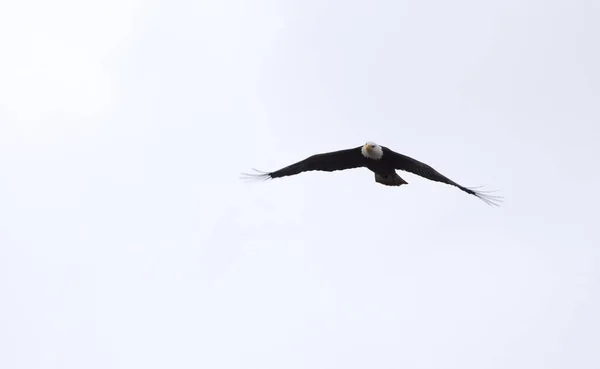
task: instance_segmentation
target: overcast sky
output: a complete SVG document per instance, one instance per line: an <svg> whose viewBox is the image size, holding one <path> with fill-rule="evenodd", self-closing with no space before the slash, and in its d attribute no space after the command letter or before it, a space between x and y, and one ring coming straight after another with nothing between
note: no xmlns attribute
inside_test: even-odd
<svg viewBox="0 0 600 369"><path fill-rule="evenodd" d="M600 238L598 234L600 131L600 9L596 1L482 1L230 0L172 1L150 0L50 1L7 0L0 7L0 368L258 368L598 369L600 363ZM409 185L397 188L378 185L368 170L307 174L261 183L244 183L238 175L250 169L275 170L316 153L359 146L369 139L423 161L464 186L485 185L506 198L498 209L454 188L402 172Z"/></svg>

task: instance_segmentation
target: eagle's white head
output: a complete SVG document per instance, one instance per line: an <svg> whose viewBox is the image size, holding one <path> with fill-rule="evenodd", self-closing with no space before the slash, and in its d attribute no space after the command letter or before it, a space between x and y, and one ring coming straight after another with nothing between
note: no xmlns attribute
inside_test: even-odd
<svg viewBox="0 0 600 369"><path fill-rule="evenodd" d="M361 149L362 154L366 157L370 159L377 160L381 159L383 155L383 151L382 147L373 142L369 141L370 142L365 143Z"/></svg>

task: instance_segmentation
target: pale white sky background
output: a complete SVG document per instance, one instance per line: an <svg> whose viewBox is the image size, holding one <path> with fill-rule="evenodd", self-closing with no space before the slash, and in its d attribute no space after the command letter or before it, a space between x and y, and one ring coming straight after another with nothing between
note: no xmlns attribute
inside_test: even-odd
<svg viewBox="0 0 600 369"><path fill-rule="evenodd" d="M600 365L600 239L598 233L600 130L600 4L596 1L316 1L216 0L186 1L107 0L103 1L5 1L0 7L0 368L315 368L598 369ZM368 170L310 174L252 185L237 178L251 167L272 171L316 153L361 145L369 139L424 161L465 186L486 185L506 196L502 207L494 208L454 188L406 174L409 186L390 188L377 184Z"/></svg>

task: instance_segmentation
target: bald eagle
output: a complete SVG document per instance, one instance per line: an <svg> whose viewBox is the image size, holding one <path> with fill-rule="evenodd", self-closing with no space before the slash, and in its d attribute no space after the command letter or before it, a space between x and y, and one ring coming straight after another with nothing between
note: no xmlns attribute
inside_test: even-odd
<svg viewBox="0 0 600 369"><path fill-rule="evenodd" d="M428 165L410 157L396 152L388 148L369 141L362 146L353 148L317 154L273 172L264 172L254 169L254 174L242 173L246 178L265 180L294 175L308 171L324 171L328 172L363 167L367 168L373 172L375 177L375 182L388 186L400 186L408 183L397 174L395 170L403 170L431 180L454 186L467 193L475 196L490 205L497 205L502 201L502 197L490 195L488 191L477 191L473 188L468 188L460 185L446 177Z"/></svg>

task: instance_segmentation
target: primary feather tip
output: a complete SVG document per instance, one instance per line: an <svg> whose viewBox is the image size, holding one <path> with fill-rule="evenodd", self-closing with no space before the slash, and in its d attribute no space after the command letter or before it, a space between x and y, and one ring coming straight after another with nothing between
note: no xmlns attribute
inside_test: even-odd
<svg viewBox="0 0 600 369"><path fill-rule="evenodd" d="M265 172L252 168L252 170L257 173L241 173L241 175L240 179L243 179L247 181L265 181L271 179L272 179L269 172Z"/></svg>
<svg viewBox="0 0 600 369"><path fill-rule="evenodd" d="M474 195L487 204L491 206L499 206L503 201L503 196L493 195L489 194L497 191L486 191L476 190L477 188L481 188L482 186L477 187L473 187L469 188L464 186L464 190L468 193Z"/></svg>

